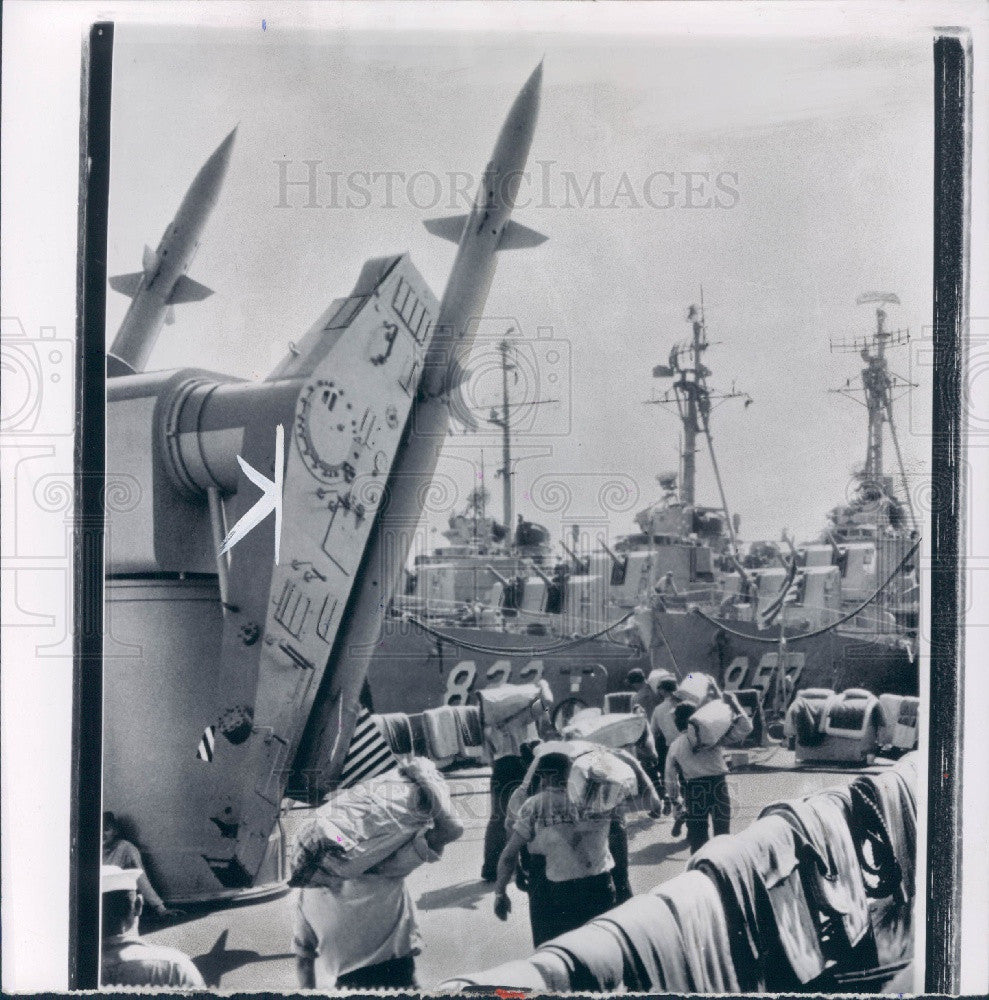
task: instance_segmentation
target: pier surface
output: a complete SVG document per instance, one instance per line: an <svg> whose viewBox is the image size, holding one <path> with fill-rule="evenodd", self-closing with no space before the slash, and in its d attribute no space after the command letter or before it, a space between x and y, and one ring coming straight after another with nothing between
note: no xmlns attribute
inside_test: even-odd
<svg viewBox="0 0 989 1000"><path fill-rule="evenodd" d="M439 862L422 866L407 879L418 910L423 950L416 963L420 987L428 989L460 973L483 969L532 952L526 895L510 886L513 912L504 924L494 916L492 886L479 880L488 804L488 770L480 769L449 774L447 780L466 829L462 839L448 847ZM293 991L297 986L291 943L294 893L289 890L265 900L186 912L182 919L146 933L148 940L177 947L192 957L210 987L226 990ZM891 763L880 758L873 767L858 769L836 767L797 768L792 753L778 746L752 751L750 766L729 776L733 803L733 832L747 827L767 805L851 782L857 775L887 767ZM690 856L684 836L673 841L671 816L654 821L641 813L629 817L630 880L635 893L646 891L684 871ZM284 818L288 838L308 810L295 809Z"/></svg>

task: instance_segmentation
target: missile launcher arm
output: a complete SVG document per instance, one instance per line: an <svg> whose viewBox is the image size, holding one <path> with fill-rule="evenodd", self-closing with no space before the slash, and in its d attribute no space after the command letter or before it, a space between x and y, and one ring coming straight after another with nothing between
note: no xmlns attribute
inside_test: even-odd
<svg viewBox="0 0 989 1000"><path fill-rule="evenodd" d="M338 302L266 382L241 382L196 370L121 377L110 383L108 468L138 480L135 505L110 517L108 573L119 580L152 577L184 585L194 579L226 578L225 608L198 597L185 619L196 622L193 640L173 634L183 621L170 619L170 632L142 632L139 601L114 605L109 627L142 653L107 664L115 700L159 707L152 717L112 716L106 720L107 760L120 761L140 728L154 773L135 778L133 757L127 766L134 788L108 764L107 807L133 817L167 899L187 899L253 885L260 872L317 692L327 684L344 695L321 700L324 724L331 725L335 742L348 746L356 719L361 678L335 678L337 633L362 566L362 559L415 398L439 305L406 256L368 262L352 295ZM274 479L275 427L281 425L285 435L280 561L275 566L273 520L265 520L222 557L215 543L259 498L237 462L238 456L263 476ZM181 816L163 835L172 842L155 843L156 815ZM304 798L306 775L294 774L293 791ZM209 752L196 758L200 736Z"/></svg>

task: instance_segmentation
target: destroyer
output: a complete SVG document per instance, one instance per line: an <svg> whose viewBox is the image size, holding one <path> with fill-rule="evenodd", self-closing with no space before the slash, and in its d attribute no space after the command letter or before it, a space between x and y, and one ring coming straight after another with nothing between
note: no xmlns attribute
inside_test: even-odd
<svg viewBox="0 0 989 1000"><path fill-rule="evenodd" d="M406 593L387 620L369 674L370 694L375 711L417 711L440 704L461 704L485 685L546 677L554 688L561 716L623 688L626 673L634 666L668 669L681 677L695 670L714 674L728 689L758 689L768 714L781 714L796 689L863 687L875 693L916 694L917 530L908 494L900 500L884 467L884 424L889 428L905 485L893 411L894 396L907 385L888 368L887 349L908 339L907 331L887 331L883 306L897 301L894 295L861 296L861 304L878 304L873 335L831 345L833 352L859 352L866 364L858 387L849 380L839 393L862 392L869 416L867 453L851 503L834 509L821 536L802 543L740 545L738 517L730 515L713 442L710 414L715 403L739 398L747 408L753 399L740 391L716 392L703 357L710 346L701 307L690 309L691 337L671 350L667 363L653 368L654 377L671 382L652 402L675 410L682 427L680 470L659 477L664 497L635 516L640 530L584 555L565 545L568 561L554 561L548 531L520 519L513 535L505 526L511 522L509 402L506 379L501 410L493 419L503 432L504 525L486 516L486 493L476 490L466 510L450 518L447 545L418 560ZM702 506L696 499L696 453L703 440L720 494L718 506ZM511 366L511 344L502 344L503 368Z"/></svg>

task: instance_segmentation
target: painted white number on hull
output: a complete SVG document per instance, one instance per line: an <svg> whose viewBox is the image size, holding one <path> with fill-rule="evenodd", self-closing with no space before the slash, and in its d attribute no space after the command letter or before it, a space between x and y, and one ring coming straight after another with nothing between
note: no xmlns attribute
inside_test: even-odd
<svg viewBox="0 0 989 1000"><path fill-rule="evenodd" d="M511 660L497 660L486 670L487 687L497 687L503 685L510 679L512 668Z"/></svg>
<svg viewBox="0 0 989 1000"><path fill-rule="evenodd" d="M542 680L544 665L542 659L538 659L530 661L519 670L519 683L538 683Z"/></svg>
<svg viewBox="0 0 989 1000"><path fill-rule="evenodd" d="M743 655L735 657L724 673L723 686L726 691L735 691L745 688L758 690L764 698L768 690L778 663L778 653L770 653L764 655L759 664L750 671L749 657ZM786 666L783 682L783 702L788 703L798 686L805 664L805 654L801 652L792 652L787 654Z"/></svg>
<svg viewBox="0 0 989 1000"><path fill-rule="evenodd" d="M743 687L743 682L749 670L749 661L747 656L736 656L725 672L723 679L723 688L727 691L737 691Z"/></svg>
<svg viewBox="0 0 989 1000"><path fill-rule="evenodd" d="M512 682L513 663L508 660L495 661L485 672L485 683L481 687L495 687L511 682L523 684L537 683L543 678L544 662L540 659L534 659L519 668L517 676ZM465 705L474 688L478 671L474 660L459 661L448 674L442 705L446 706Z"/></svg>
<svg viewBox="0 0 989 1000"><path fill-rule="evenodd" d="M477 668L474 661L469 660L459 662L450 672L447 678L447 682L443 705L447 706L456 705L463 705L467 703L467 699L476 678Z"/></svg>

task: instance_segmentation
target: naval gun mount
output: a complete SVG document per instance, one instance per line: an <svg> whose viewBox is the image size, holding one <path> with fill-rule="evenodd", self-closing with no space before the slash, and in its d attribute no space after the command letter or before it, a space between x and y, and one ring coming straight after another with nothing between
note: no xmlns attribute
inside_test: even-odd
<svg viewBox="0 0 989 1000"><path fill-rule="evenodd" d="M311 799L331 788L351 739L370 650L355 657L347 639L347 618L370 593L377 616L404 564L413 526L389 547L389 560L367 558L375 518L396 486L388 476L414 417L413 411L438 315L438 302L406 255L368 260L351 295L334 301L267 379L255 383L196 369L128 374L107 381L107 483L126 483L127 502L107 504L105 611L103 805L123 818L142 848L149 873L164 898L173 903L215 900L268 890L285 878L279 816L284 795ZM276 482L277 427L285 429L279 562L275 564L275 534L269 517L221 556L222 539L262 494L247 479L237 458Z"/></svg>

